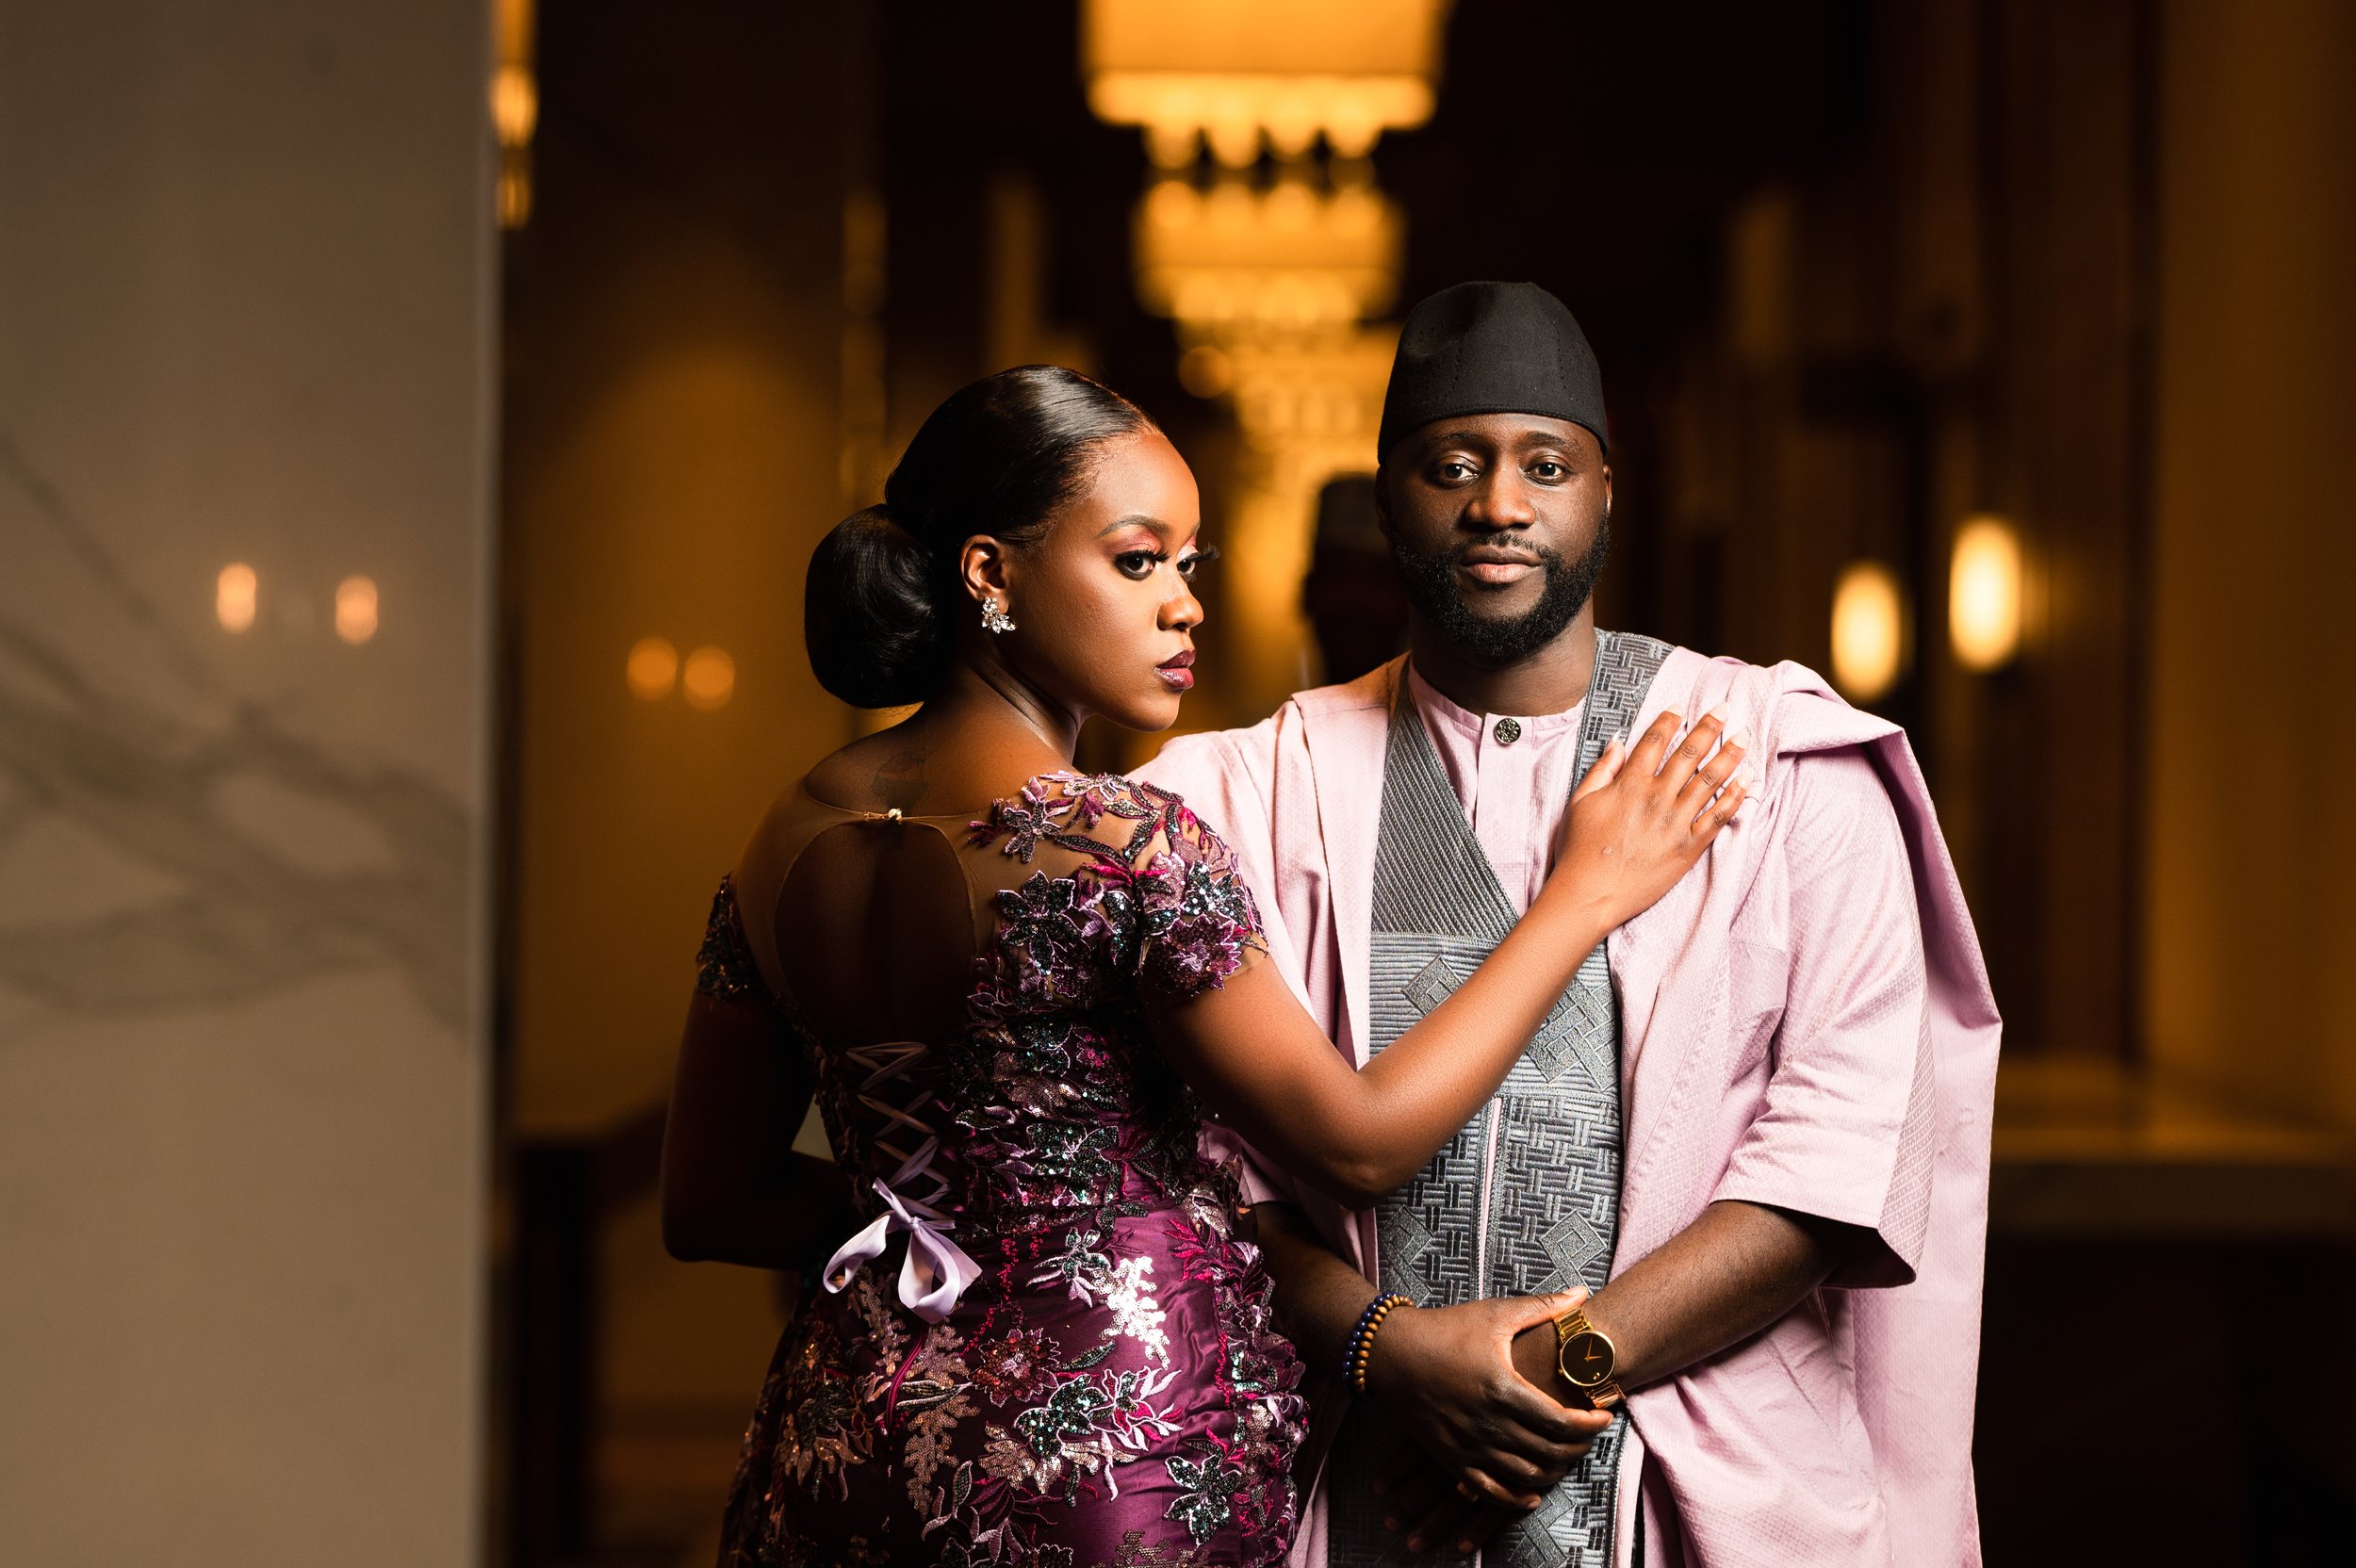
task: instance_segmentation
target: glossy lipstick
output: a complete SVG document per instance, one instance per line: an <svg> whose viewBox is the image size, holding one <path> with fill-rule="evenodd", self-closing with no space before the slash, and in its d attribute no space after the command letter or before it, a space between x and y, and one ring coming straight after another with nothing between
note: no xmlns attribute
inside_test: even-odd
<svg viewBox="0 0 2356 1568"><path fill-rule="evenodd" d="M1195 682L1192 667L1195 656L1192 650L1186 650L1156 666L1157 673L1173 690L1182 693L1191 690Z"/></svg>

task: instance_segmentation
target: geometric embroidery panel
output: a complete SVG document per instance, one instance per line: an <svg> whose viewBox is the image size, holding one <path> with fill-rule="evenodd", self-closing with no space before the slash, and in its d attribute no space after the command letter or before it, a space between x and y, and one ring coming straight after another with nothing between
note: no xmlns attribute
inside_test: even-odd
<svg viewBox="0 0 2356 1568"><path fill-rule="evenodd" d="M1409 1184L1376 1205L1382 1286L1426 1307L1605 1282L1616 1231L1622 1156L1617 1008L1603 948L1591 953L1496 1097ZM1380 1053L1464 982L1502 935L1498 885L1402 691L1386 757L1370 948L1370 1054ZM1478 1559L1488 1568L1604 1568L1611 1559L1616 1469L1627 1426L1623 1414L1536 1512L1517 1520ZM1355 1409L1341 1429L1328 1472L1332 1568L1365 1568L1436 1560L1409 1558L1399 1536L1382 1530L1383 1507L1367 1485L1403 1434ZM1650 640L1601 633L1575 777L1632 718L1669 646Z"/></svg>

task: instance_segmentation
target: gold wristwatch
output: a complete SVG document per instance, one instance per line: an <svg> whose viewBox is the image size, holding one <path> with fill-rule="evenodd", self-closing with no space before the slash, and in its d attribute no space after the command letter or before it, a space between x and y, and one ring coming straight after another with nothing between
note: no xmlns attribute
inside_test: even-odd
<svg viewBox="0 0 2356 1568"><path fill-rule="evenodd" d="M1610 1410L1623 1402L1624 1393L1614 1380L1617 1351L1612 1340L1589 1322L1581 1309L1576 1308L1554 1320L1558 1340L1558 1364L1563 1378L1590 1399L1595 1409Z"/></svg>

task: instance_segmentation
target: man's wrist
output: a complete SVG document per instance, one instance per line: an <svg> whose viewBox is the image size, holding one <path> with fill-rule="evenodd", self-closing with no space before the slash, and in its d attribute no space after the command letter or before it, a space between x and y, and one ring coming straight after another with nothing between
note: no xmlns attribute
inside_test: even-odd
<svg viewBox="0 0 2356 1568"><path fill-rule="evenodd" d="M1552 1326L1556 1338L1559 1377L1570 1393L1565 1402L1609 1410L1625 1400L1625 1388L1619 1377L1621 1356L1617 1341L1592 1311L1593 1298L1557 1316Z"/></svg>
<svg viewBox="0 0 2356 1568"><path fill-rule="evenodd" d="M1515 1336L1511 1348L1512 1363L1521 1377L1561 1403L1571 1405L1581 1403L1571 1387L1561 1376L1556 1331L1550 1321L1522 1331Z"/></svg>

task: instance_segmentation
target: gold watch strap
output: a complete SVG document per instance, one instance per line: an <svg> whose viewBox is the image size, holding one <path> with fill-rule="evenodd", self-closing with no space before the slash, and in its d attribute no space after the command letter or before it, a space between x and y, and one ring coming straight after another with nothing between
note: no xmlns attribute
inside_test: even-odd
<svg viewBox="0 0 2356 1568"><path fill-rule="evenodd" d="M1573 1337L1582 1334L1591 1334L1602 1340L1611 1350L1616 1364L1616 1348L1609 1336L1594 1327L1580 1308L1574 1308L1553 1320L1557 1334L1558 1361ZM1612 1410L1625 1400L1624 1392L1612 1375L1607 1375L1598 1384L1579 1389L1597 1410ZM1563 1376L1577 1387L1580 1386L1564 1371Z"/></svg>

